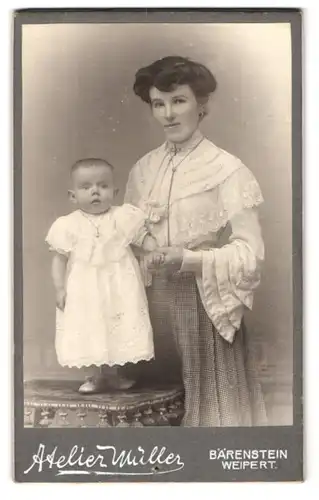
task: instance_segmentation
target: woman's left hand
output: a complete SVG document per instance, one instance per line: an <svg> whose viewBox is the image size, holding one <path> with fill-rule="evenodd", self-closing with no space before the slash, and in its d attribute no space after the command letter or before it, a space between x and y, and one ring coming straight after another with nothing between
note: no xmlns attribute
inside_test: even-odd
<svg viewBox="0 0 319 500"><path fill-rule="evenodd" d="M180 270L182 265L183 259L183 248L177 247L162 247L159 251L165 255L165 259L163 263L162 263L160 267L165 269L170 272L176 272Z"/></svg>

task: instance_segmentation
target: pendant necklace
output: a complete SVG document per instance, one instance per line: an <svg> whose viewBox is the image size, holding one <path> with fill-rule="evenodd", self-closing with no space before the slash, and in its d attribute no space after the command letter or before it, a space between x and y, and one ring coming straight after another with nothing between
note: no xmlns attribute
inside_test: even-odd
<svg viewBox="0 0 319 500"><path fill-rule="evenodd" d="M103 218L100 216L105 214L102 214L94 217L101 219L100 220L99 224L95 224L93 221L93 217L92 219L89 215L82 211L80 211L84 218L86 218L94 228L95 230L95 238L99 238L100 236L100 228Z"/></svg>
<svg viewBox="0 0 319 500"><path fill-rule="evenodd" d="M172 166L172 173L170 181L168 196L167 203L167 239L168 247L170 244L170 223L169 212L170 202L173 184L174 176L175 173L180 164L187 158L188 158L191 153L193 153L202 142L205 138L203 136L200 141L192 148L191 148L187 153L177 164ZM175 153L171 156L169 160L169 164L173 163L173 159L176 157L177 151L175 151Z"/></svg>

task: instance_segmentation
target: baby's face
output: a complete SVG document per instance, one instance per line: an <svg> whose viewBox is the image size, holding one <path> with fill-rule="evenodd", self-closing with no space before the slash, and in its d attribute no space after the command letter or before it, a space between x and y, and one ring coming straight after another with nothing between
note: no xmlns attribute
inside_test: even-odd
<svg viewBox="0 0 319 500"><path fill-rule="evenodd" d="M114 193L114 182L112 169L106 165L95 165L97 166L84 167L80 167L72 173L72 178L73 188L71 192L72 197L80 209L88 213L95 214L100 214L107 211L112 204Z"/></svg>

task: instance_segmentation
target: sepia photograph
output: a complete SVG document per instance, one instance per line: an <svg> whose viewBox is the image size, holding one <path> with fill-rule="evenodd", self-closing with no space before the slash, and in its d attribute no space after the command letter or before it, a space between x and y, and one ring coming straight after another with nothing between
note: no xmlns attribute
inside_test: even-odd
<svg viewBox="0 0 319 500"><path fill-rule="evenodd" d="M134 422L143 424L143 416L154 425L169 424L172 415L184 413L181 423L188 426L228 426L292 424L292 328L291 165L291 50L289 25L275 24L198 25L42 24L22 27L23 126L24 363L26 419L33 425L87 425L115 424Z"/></svg>
<svg viewBox="0 0 319 500"><path fill-rule="evenodd" d="M78 429L78 436L87 429L176 427L187 428L286 428L294 425L294 341L296 333L294 305L293 164L293 67L291 22L240 21L184 22L144 22L141 16L127 23L122 13L115 21L69 21L67 13L56 21L42 22L30 14L27 22L21 24L20 56L21 64L21 191L22 326L23 428L28 429Z"/></svg>

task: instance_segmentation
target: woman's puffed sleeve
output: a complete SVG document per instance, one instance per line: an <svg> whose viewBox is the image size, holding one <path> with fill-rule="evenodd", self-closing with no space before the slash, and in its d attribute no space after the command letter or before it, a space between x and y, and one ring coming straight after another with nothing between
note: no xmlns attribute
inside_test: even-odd
<svg viewBox="0 0 319 500"><path fill-rule="evenodd" d="M50 228L46 237L45 240L48 244L51 250L64 255L68 256L74 248L75 242L75 237L71 229L70 224L69 218L66 216L62 216L55 221Z"/></svg>
<svg viewBox="0 0 319 500"><path fill-rule="evenodd" d="M231 220L233 217L244 209L256 207L260 205L264 201L263 198L260 187L256 179L250 170L246 166L242 165L236 170L219 186L219 194L223 210L227 215L228 220Z"/></svg>
<svg viewBox="0 0 319 500"><path fill-rule="evenodd" d="M147 233L146 220L147 220L146 216L143 211L136 207L127 203L126 203L119 208L116 216L116 220L117 226L121 233L125 239L125 244L133 244L139 246L141 246L145 237Z"/></svg>
<svg viewBox="0 0 319 500"><path fill-rule="evenodd" d="M219 332L227 341L232 342L236 331L240 326L245 306L251 310L253 303L253 293L260 282L261 265L264 259L264 247L258 215L257 207L263 200L258 183L250 172L246 168L237 170L221 189L221 193L224 209L227 210L232 232L228 244L220 248L214 248L208 251L201 252L201 265L202 269L201 278L201 289L204 306L214 325Z"/></svg>

